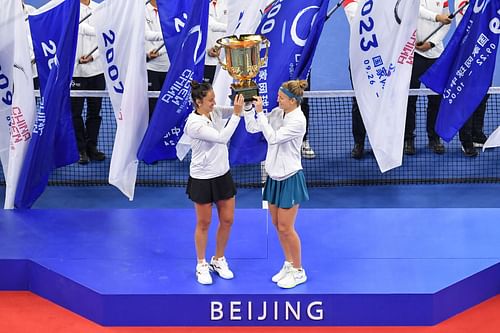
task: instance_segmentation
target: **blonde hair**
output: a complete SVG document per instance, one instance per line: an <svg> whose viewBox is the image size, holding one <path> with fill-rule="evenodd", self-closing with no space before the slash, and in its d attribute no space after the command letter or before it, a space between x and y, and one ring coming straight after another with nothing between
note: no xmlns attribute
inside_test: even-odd
<svg viewBox="0 0 500 333"><path fill-rule="evenodd" d="M291 81L287 81L282 84L282 87L286 89L294 95L298 97L300 98L296 99L298 104L301 102L304 91L308 86L308 82L305 80L289 80Z"/></svg>

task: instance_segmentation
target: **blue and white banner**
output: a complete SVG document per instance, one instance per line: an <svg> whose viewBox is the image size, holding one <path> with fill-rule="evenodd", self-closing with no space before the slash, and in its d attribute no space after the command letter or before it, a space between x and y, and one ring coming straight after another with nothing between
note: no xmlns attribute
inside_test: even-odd
<svg viewBox="0 0 500 333"><path fill-rule="evenodd" d="M179 41L180 40L182 31L189 19L189 15L192 13L195 2L194 0L159 0L157 3L163 37L168 55L174 55L178 49ZM199 1L196 5L202 5ZM210 0L205 0L205 2L210 2Z"/></svg>
<svg viewBox="0 0 500 333"><path fill-rule="evenodd" d="M278 105L277 100L279 88L283 82L294 79L306 79L308 74L318 41L321 34L326 17L329 0L317 0L304 2L289 0L278 0L267 8L255 33L265 35L270 43L268 59L261 68L258 75L255 79L259 87L259 93L263 100L264 112L269 112ZM236 165L260 162L266 158L267 144L260 133L256 134L251 134L246 131L243 123L241 123L230 141L229 156L231 165ZM265 52L264 47L261 56Z"/></svg>
<svg viewBox="0 0 500 333"><path fill-rule="evenodd" d="M350 62L353 86L364 124L380 170L385 172L402 164L404 130L406 118L406 111L416 38L417 17L419 10L419 1L409 0L387 0L381 1L361 0L351 24L350 37Z"/></svg>
<svg viewBox="0 0 500 333"><path fill-rule="evenodd" d="M107 88L112 104L117 124L117 128L111 160L109 175L109 183L117 187L129 200L133 200L138 166L137 152L147 127L149 115L147 93L147 77L146 60L144 56L145 42L144 36L145 32L144 18L145 14L144 0L106 0L97 7L93 12L97 39L98 48L104 56L99 58L102 65L105 76Z"/></svg>
<svg viewBox="0 0 500 333"><path fill-rule="evenodd" d="M31 59L28 29L28 24L25 20L21 2L16 1L15 22L14 31L12 36L15 42L14 55L14 67L13 78L15 90L13 95L12 108L10 127L10 138L9 161L8 171L5 175L6 189L4 208L13 210L16 191L20 174L29 145L31 138L33 125L36 118L36 106L33 82L33 76L31 63Z"/></svg>
<svg viewBox="0 0 500 333"><path fill-rule="evenodd" d="M194 79L201 82L204 68L205 45L207 37L209 2L205 0L194 0L193 9L189 18L183 30L176 50L173 54L171 67L163 86L147 131L139 150L138 157L147 163L152 163L159 160L176 158L176 146L183 133L184 123L187 117L192 110L190 90L190 82ZM160 9L160 20L165 18Z"/></svg>
<svg viewBox="0 0 500 333"><path fill-rule="evenodd" d="M16 208L29 208L43 192L53 169L73 163L78 160L78 152L73 128L70 101L70 85L74 66L78 29L78 24L80 4L78 0L56 0L50 2L29 17L35 56L39 73L41 96L40 107L38 111L32 133L32 137L28 149L21 173L16 193L15 204Z"/></svg>
<svg viewBox="0 0 500 333"><path fill-rule="evenodd" d="M8 0L2 6L0 13L0 26L2 33L0 40L0 163L3 168L4 176L8 171L8 164L10 133L9 129L13 95L13 79L14 57L14 36L15 8L18 4L18 0Z"/></svg>
<svg viewBox="0 0 500 333"><path fill-rule="evenodd" d="M436 132L446 141L450 141L472 114L486 94L493 77L500 30L500 2L487 0L471 0L468 9L442 55L426 73L421 77L421 81L429 88L442 95L442 99L436 123Z"/></svg>

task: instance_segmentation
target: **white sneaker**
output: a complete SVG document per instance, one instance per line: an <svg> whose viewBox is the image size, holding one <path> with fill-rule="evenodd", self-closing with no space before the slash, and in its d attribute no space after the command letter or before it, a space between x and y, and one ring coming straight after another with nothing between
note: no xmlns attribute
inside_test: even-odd
<svg viewBox="0 0 500 333"><path fill-rule="evenodd" d="M302 157L307 159L311 159L315 158L315 153L313 149L311 147L307 139L304 141L303 141L301 149Z"/></svg>
<svg viewBox="0 0 500 333"><path fill-rule="evenodd" d="M277 284L279 287L287 289L292 288L307 281L307 277L304 269L298 269L291 267L288 273L283 279L279 280Z"/></svg>
<svg viewBox="0 0 500 333"><path fill-rule="evenodd" d="M233 272L229 269L228 264L224 256L216 260L214 256L213 258L212 256L210 264L212 270L216 272L221 278L226 279L230 279L234 278L234 276Z"/></svg>
<svg viewBox="0 0 500 333"><path fill-rule="evenodd" d="M279 272L272 277L272 281L276 283L282 279L286 276L289 270L289 269L293 267L291 262L285 261L282 267Z"/></svg>
<svg viewBox="0 0 500 333"><path fill-rule="evenodd" d="M209 285L213 283L213 281L210 272L210 268L207 262L205 261L202 263L198 263L196 267L196 271L197 281L201 284L205 285Z"/></svg>

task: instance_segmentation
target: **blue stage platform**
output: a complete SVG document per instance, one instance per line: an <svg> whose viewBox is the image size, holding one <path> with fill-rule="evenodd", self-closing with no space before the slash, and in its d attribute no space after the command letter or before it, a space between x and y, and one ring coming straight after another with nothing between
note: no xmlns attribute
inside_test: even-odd
<svg viewBox="0 0 500 333"><path fill-rule="evenodd" d="M237 277L228 281L216 277L212 286L199 286L194 277L195 259L193 241L194 213L192 209L79 210L74 209L15 211L0 211L0 290L29 290L102 325L118 326L237 325L432 325L500 293L500 209L303 209L299 212L297 227L302 236L304 265L309 278L307 283L291 290L282 290L269 280L283 262L276 235L264 209L236 209L236 221L226 255ZM209 244L209 255L213 254L213 244Z"/></svg>

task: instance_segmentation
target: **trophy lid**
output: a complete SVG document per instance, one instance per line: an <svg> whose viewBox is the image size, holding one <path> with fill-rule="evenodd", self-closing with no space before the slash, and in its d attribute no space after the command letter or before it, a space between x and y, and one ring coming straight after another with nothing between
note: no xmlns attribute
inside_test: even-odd
<svg viewBox="0 0 500 333"><path fill-rule="evenodd" d="M251 47L257 44L261 43L267 39L265 36L256 34L243 34L239 36L239 37L235 35L224 37L217 40L216 43L223 47L234 48L244 48Z"/></svg>

